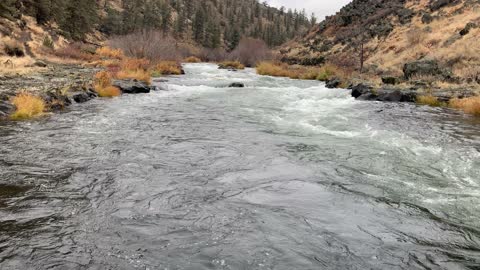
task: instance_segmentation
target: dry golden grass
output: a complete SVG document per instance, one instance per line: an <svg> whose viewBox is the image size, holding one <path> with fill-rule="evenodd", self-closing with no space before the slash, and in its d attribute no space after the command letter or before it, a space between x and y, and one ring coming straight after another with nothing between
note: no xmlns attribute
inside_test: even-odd
<svg viewBox="0 0 480 270"><path fill-rule="evenodd" d="M445 106L446 104L438 100L438 98L432 95L425 95L423 96L417 96L416 101L417 104L433 106L436 107Z"/></svg>
<svg viewBox="0 0 480 270"><path fill-rule="evenodd" d="M123 59L125 56L122 50L120 49L115 49L108 47L101 47L96 50L96 54L102 58L113 59Z"/></svg>
<svg viewBox="0 0 480 270"><path fill-rule="evenodd" d="M182 73L182 69L180 64L174 61L162 61L157 64L151 69L152 75L156 77L158 76L167 75L181 75Z"/></svg>
<svg viewBox="0 0 480 270"><path fill-rule="evenodd" d="M104 97L109 98L120 96L122 93L120 89L118 87L112 86L103 87L99 85L95 85L94 88L97 93L100 97Z"/></svg>
<svg viewBox="0 0 480 270"><path fill-rule="evenodd" d="M191 56L189 57L185 59L184 58L184 62L189 63L198 63L202 62L200 58L193 56Z"/></svg>
<svg viewBox="0 0 480 270"><path fill-rule="evenodd" d="M0 74L11 75L23 75L39 71L46 68L34 67L33 65L35 60L28 56L20 58L16 57L12 57L0 56Z"/></svg>
<svg viewBox="0 0 480 270"><path fill-rule="evenodd" d="M467 113L473 115L480 116L480 96L476 96L474 97L467 98L461 99L452 99L449 103L450 107L462 110Z"/></svg>
<svg viewBox="0 0 480 270"><path fill-rule="evenodd" d="M106 71L101 71L95 74L95 85L97 85L101 87L107 87L111 85L112 81L112 76Z"/></svg>
<svg viewBox="0 0 480 270"><path fill-rule="evenodd" d="M371 40L366 46L371 53L366 63L367 66L373 65L378 66L379 69L395 76L400 76L403 74L402 69L404 64L424 57L432 59L437 59L442 64L453 69L455 75L467 81L469 76L464 76L469 68L480 66L480 46L478 46L478 38L480 35L480 28L472 29L470 33L460 38L455 38L462 29L470 22L479 22L480 16L478 9L475 5L466 6L458 13L458 5L453 8L448 7L441 9L442 14L427 26L421 22L421 15L414 17L411 24L400 26L397 25L385 40L375 39ZM410 8L418 10L426 8L425 3L426 0L420 1L412 1L407 4ZM448 39L452 42L446 43Z"/></svg>
<svg viewBox="0 0 480 270"><path fill-rule="evenodd" d="M151 76L150 72L147 71L142 69L138 69L134 70L121 70L115 74L115 78L120 79L129 79L141 81L146 83L149 84L151 83Z"/></svg>
<svg viewBox="0 0 480 270"><path fill-rule="evenodd" d="M238 61L225 61L218 64L219 68L226 69L234 69L241 70L245 69L245 66L241 63Z"/></svg>
<svg viewBox="0 0 480 270"><path fill-rule="evenodd" d="M294 74L292 70L288 70L288 65L269 62L261 62L256 66L256 70L259 75L273 76L276 77L298 77L298 75Z"/></svg>
<svg viewBox="0 0 480 270"><path fill-rule="evenodd" d="M97 92L100 97L114 97L119 96L122 94L120 89L111 85L112 81L112 76L106 71L100 71L95 75L94 86L95 91Z"/></svg>
<svg viewBox="0 0 480 270"><path fill-rule="evenodd" d="M349 77L346 73L342 71L337 67L331 64L327 64L319 68L317 67L292 66L282 63L262 62L257 65L256 69L259 75L265 75L277 77L287 77L293 79L313 80L326 81L331 79L335 77L340 78L343 82Z"/></svg>
<svg viewBox="0 0 480 270"><path fill-rule="evenodd" d="M13 98L11 102L16 106L16 110L11 116L11 120L20 120L29 119L38 116L42 115L45 110L46 106L44 100L39 97L26 92L22 92Z"/></svg>
<svg viewBox="0 0 480 270"><path fill-rule="evenodd" d="M123 70L135 70L139 69L148 70L151 64L149 60L147 59L127 58L125 59L123 59L120 63L120 68Z"/></svg>

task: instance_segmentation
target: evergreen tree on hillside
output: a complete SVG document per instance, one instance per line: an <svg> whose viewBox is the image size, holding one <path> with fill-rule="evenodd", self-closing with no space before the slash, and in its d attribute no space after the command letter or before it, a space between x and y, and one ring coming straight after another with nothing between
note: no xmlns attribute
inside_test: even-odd
<svg viewBox="0 0 480 270"><path fill-rule="evenodd" d="M73 0L69 0L66 6L65 13L65 18L61 24L61 27L66 33L69 37L75 40L82 40L87 33L91 32L98 19L98 12L97 5L95 0L85 0L79 1Z"/></svg>
<svg viewBox="0 0 480 270"><path fill-rule="evenodd" d="M203 8L199 8L196 13L193 22L192 31L193 29L193 36L194 40L200 43L202 43L204 37L205 23L206 17L205 12Z"/></svg>
<svg viewBox="0 0 480 270"><path fill-rule="evenodd" d="M0 16L8 19L13 20L15 16L16 17L18 9L17 11L16 6L16 0L1 0L0 3Z"/></svg>
<svg viewBox="0 0 480 270"><path fill-rule="evenodd" d="M280 45L289 39L305 32L316 20L307 17L305 10L301 12L270 7L265 1L261 3L257 0L89 0L0 0L0 16L13 20L23 14L35 17L38 23L45 24L56 22L64 32L66 36L76 40L82 40L86 34L94 30L99 30L107 35L116 35L127 34L145 30L160 30L166 33L173 33L175 37L195 41L199 44L213 48L223 47L229 49L233 49L242 37L251 37L262 38L270 46Z"/></svg>

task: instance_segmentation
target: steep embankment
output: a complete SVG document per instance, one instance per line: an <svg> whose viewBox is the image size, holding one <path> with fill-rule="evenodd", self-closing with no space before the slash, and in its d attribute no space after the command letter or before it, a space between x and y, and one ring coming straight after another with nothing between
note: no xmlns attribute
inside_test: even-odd
<svg viewBox="0 0 480 270"><path fill-rule="evenodd" d="M470 88L477 88L480 81L480 47L478 43L480 36L480 2L473 0L398 0L393 1L379 0L355 0L343 8L334 16L330 17L314 28L305 36L289 43L281 51L284 61L301 62L305 59L320 59L353 71L362 71L369 75L371 81L377 82L384 76L384 82L391 83L404 82L414 84L426 84L439 88L444 88L450 85L468 84Z"/></svg>

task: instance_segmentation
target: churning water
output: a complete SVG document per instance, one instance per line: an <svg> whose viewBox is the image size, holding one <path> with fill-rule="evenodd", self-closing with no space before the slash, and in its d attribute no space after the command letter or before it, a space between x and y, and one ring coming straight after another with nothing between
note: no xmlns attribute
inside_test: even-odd
<svg viewBox="0 0 480 270"><path fill-rule="evenodd" d="M253 70L235 72L220 70L210 64L188 64L185 76L168 78L168 82L156 82L169 90L134 96L128 95L112 100L97 100L45 119L18 123L5 123L0 126L0 269L341 269L480 269L480 120L452 111L412 105L354 101L347 90L326 88L318 82L256 76ZM226 88L232 82L244 82L247 88Z"/></svg>

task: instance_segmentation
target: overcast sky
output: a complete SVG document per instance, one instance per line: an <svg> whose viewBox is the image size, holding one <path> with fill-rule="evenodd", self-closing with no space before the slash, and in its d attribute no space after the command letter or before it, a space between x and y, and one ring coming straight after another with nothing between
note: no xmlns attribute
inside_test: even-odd
<svg viewBox="0 0 480 270"><path fill-rule="evenodd" d="M319 20L323 20L325 16L332 15L336 13L339 9L351 1L352 0L266 0L271 6L275 6L277 7L284 6L288 8L296 9L300 10L305 8L308 14L315 13Z"/></svg>

